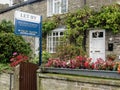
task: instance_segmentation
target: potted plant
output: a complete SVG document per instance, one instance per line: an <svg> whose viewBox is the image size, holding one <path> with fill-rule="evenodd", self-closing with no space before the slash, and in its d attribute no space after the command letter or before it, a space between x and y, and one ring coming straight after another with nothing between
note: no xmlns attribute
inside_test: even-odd
<svg viewBox="0 0 120 90"><path fill-rule="evenodd" d="M77 56L76 58L69 60L61 60L58 58L54 59L56 58L52 58L47 61L49 62L45 64L45 67L41 67L41 71L43 72L54 73L69 74L77 75L92 76L98 77L109 78L113 78L120 79L120 74L119 76L120 70L120 63L117 62L117 63L111 60L104 60L100 58L97 59L96 62L92 62L92 59L85 56Z"/></svg>
<svg viewBox="0 0 120 90"><path fill-rule="evenodd" d="M114 61L116 58L116 54L108 54L107 57L108 60L110 60Z"/></svg>

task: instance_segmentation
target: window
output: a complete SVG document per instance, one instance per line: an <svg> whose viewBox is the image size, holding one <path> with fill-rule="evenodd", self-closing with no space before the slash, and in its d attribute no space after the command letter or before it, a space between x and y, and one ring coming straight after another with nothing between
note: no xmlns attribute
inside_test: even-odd
<svg viewBox="0 0 120 90"><path fill-rule="evenodd" d="M68 10L67 6L68 8L68 0L47 0L47 15L50 16L54 15L55 14L62 14L67 12Z"/></svg>
<svg viewBox="0 0 120 90"><path fill-rule="evenodd" d="M92 35L93 38L103 38L103 32L93 32Z"/></svg>
<svg viewBox="0 0 120 90"><path fill-rule="evenodd" d="M58 28L50 32L47 36L47 51L50 53L55 53L56 52L56 48L57 46L62 44L63 42L60 40L61 36L62 38L65 30L64 28Z"/></svg>

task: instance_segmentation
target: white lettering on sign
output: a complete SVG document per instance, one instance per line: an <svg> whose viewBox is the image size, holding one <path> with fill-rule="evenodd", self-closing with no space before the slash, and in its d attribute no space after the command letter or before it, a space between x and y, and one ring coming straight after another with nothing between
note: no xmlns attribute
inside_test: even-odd
<svg viewBox="0 0 120 90"><path fill-rule="evenodd" d="M40 16L38 15L28 13L19 11L15 11L15 18L19 20L22 20L31 22L40 23L41 19L40 21Z"/></svg>

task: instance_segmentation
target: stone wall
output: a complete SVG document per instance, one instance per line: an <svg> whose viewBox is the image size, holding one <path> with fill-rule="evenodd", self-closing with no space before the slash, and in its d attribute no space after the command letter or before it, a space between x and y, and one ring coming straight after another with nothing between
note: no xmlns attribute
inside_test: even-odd
<svg viewBox="0 0 120 90"><path fill-rule="evenodd" d="M0 74L0 90L12 90L13 89L13 74L3 73ZM10 81L10 78L11 78L11 81ZM10 84L10 82L12 83ZM10 85L11 85L11 86Z"/></svg>
<svg viewBox="0 0 120 90"><path fill-rule="evenodd" d="M103 79L90 77L88 77L74 76L68 75L48 74L39 74L39 80L38 89L36 90L120 90L120 81L118 80Z"/></svg>
<svg viewBox="0 0 120 90"><path fill-rule="evenodd" d="M107 32L106 35L106 56L110 54L116 54L117 56L116 55L116 60L120 60L120 33L118 34L113 34L109 32ZM109 43L113 43L113 51L109 51L108 49L108 45ZM111 40L110 41L110 39L111 39Z"/></svg>
<svg viewBox="0 0 120 90"><path fill-rule="evenodd" d="M10 7L9 6L8 4L0 4L0 10Z"/></svg>
<svg viewBox="0 0 120 90"><path fill-rule="evenodd" d="M29 3L24 4L24 3L11 7L5 9L1 11L0 9L0 21L3 19L14 21L14 14L15 10L19 10L24 11L30 13L41 15L43 16L43 19L47 18L47 0L38 0L38 1L31 3L27 4ZM118 1L120 1L120 0L68 0L68 12L73 12L81 8L86 5L87 6L88 6L96 10L100 8L101 6L106 5L113 3L116 3Z"/></svg>

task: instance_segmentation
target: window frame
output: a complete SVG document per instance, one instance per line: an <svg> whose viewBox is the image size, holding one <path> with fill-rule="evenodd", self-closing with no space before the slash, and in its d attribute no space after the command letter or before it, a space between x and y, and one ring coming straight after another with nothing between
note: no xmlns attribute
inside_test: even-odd
<svg viewBox="0 0 120 90"><path fill-rule="evenodd" d="M65 5L65 11L63 13L62 10L64 7L61 6L64 6L64 5L61 5L61 4L63 0L56 0L58 1L52 0L47 0L47 17L48 17L58 14L63 14L68 12L68 0L65 1L66 4ZM58 10L59 10L56 14L55 9L55 3L59 3L57 2L60 2L60 6L58 6ZM56 4L56 5L57 5L58 4Z"/></svg>
<svg viewBox="0 0 120 90"><path fill-rule="evenodd" d="M56 53L56 47L62 43L59 39L64 36L64 35L65 28L58 28L51 31L51 32L47 34L47 37L46 48L49 53ZM60 35L62 31L63 34L61 35ZM57 39L58 37L58 41Z"/></svg>

